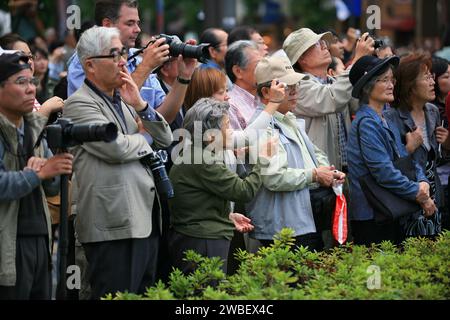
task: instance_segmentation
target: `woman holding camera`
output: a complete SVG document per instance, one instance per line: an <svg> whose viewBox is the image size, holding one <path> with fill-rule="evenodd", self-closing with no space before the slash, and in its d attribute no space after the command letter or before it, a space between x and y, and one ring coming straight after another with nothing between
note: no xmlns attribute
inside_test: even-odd
<svg viewBox="0 0 450 320"><path fill-rule="evenodd" d="M438 208L443 207L443 194L440 180L436 171L436 165L441 156L441 147L450 148L450 139L448 139L448 131L442 125L438 107L430 103L435 100L435 75L431 73L432 61L429 55L420 53L413 53L402 58L395 74L397 81L394 90L395 99L392 108L385 115L388 122L399 130L402 141L408 152L422 168L430 184L430 196L435 202ZM433 218L433 227L436 233L440 231L440 214Z"/></svg>
<svg viewBox="0 0 450 320"><path fill-rule="evenodd" d="M359 99L361 105L352 124L347 150L348 154L350 188L349 217L351 221L354 240L355 244L369 245L373 243L379 243L384 240L389 240L398 245L404 238L404 234L400 225L400 221L392 221L382 224L378 224L375 219L377 213L369 202L364 193L360 184L360 178L370 174L378 185L387 189L400 198L418 202L428 216L435 212L436 208L428 193L429 185L420 167L416 165L416 181L412 181L394 166L395 159L408 155L401 141L398 130L387 123L382 113L384 104L394 101L394 85L393 68L398 65L400 59L396 56L382 59L372 56L364 56L355 63L350 72L350 80L353 86L352 96Z"/></svg>
<svg viewBox="0 0 450 320"><path fill-rule="evenodd" d="M176 159L170 173L170 178L173 184L175 197L169 200L172 230L169 235L169 245L172 264L187 274L194 267L183 260L185 250L192 249L205 256L212 257L219 257L225 261L222 268L226 273L227 260L231 238L233 234L234 226L230 216L230 201L248 202L253 198L261 185L260 164L256 165L253 171L243 180L225 165L223 153L232 140L228 111L228 103L211 98L204 98L197 101L187 113L182 126L189 132L190 138L186 139L182 154ZM266 147L260 148L260 158L268 160L274 153L274 143L268 142ZM249 219L242 216L240 222L236 224L245 233L252 229ZM201 130L194 129L194 123L201 123ZM195 145L196 141L203 141L201 145Z"/></svg>

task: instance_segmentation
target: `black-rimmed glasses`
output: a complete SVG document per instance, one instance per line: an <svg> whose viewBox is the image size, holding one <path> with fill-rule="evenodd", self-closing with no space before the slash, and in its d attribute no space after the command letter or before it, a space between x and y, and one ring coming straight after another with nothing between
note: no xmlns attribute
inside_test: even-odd
<svg viewBox="0 0 450 320"><path fill-rule="evenodd" d="M86 59L99 59L112 58L115 63L118 63L122 57L126 60L125 61L127 60L128 56L128 49L124 47L120 50L120 51L116 48L111 49L111 53L108 55L101 55L89 57Z"/></svg>

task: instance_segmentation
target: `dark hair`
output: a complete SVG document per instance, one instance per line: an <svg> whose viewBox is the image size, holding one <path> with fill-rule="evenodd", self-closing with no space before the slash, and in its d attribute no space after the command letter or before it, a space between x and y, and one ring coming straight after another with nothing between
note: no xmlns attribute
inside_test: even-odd
<svg viewBox="0 0 450 320"><path fill-rule="evenodd" d="M411 99L413 90L416 86L416 80L421 71L427 68L431 71L432 63L431 56L427 53L415 52L407 55L402 58L395 72L396 83L394 87L394 98L393 107L399 108L411 111L412 107Z"/></svg>
<svg viewBox="0 0 450 320"><path fill-rule="evenodd" d="M80 29L75 29L75 38L77 42L78 42L80 38L84 31L88 30L89 29L94 26L95 26L95 22L90 20L88 21L83 22Z"/></svg>
<svg viewBox="0 0 450 320"><path fill-rule="evenodd" d="M450 45L450 26L448 26L445 31L442 38L442 47L449 47Z"/></svg>
<svg viewBox="0 0 450 320"><path fill-rule="evenodd" d="M201 43L209 43L211 47L216 48L219 44L220 46L220 41L217 36L216 33L219 29L215 28L209 28L205 30L204 30L199 39L200 44ZM211 59L211 57L209 52L207 49L206 53L207 59Z"/></svg>
<svg viewBox="0 0 450 320"><path fill-rule="evenodd" d="M0 47L1 47L6 50L12 50L16 42L22 42L27 43L27 41L23 39L20 35L13 33L8 33L10 34L6 34L1 37L0 38Z"/></svg>
<svg viewBox="0 0 450 320"><path fill-rule="evenodd" d="M124 5L130 8L138 8L138 4L137 0L98 0L95 5L95 22L97 26L102 26L103 19L108 18L114 23L118 20L121 7Z"/></svg>
<svg viewBox="0 0 450 320"><path fill-rule="evenodd" d="M228 45L239 40L251 40L251 35L252 35L259 32L251 26L238 26L231 30L229 34L227 42L228 42Z"/></svg>
<svg viewBox="0 0 450 320"><path fill-rule="evenodd" d="M336 71L337 65L337 58L335 57L331 57L332 61L331 62L327 68L327 70L332 69L334 71Z"/></svg>
<svg viewBox="0 0 450 320"><path fill-rule="evenodd" d="M433 56L432 59L432 65L431 72L436 75L435 76L435 88L436 100L434 101L439 101L440 96L441 92L437 79L448 70L449 63L446 59L435 56Z"/></svg>

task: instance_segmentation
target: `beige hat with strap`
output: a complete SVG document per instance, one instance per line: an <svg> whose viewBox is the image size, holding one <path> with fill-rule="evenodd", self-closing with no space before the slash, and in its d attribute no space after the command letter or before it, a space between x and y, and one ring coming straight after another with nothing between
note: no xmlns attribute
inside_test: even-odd
<svg viewBox="0 0 450 320"><path fill-rule="evenodd" d="M291 65L294 65L303 54L311 47L320 40L323 39L329 43L332 43L334 39L331 32L326 32L321 34L317 34L309 28L302 28L291 33L285 40L283 44L283 48L289 58Z"/></svg>

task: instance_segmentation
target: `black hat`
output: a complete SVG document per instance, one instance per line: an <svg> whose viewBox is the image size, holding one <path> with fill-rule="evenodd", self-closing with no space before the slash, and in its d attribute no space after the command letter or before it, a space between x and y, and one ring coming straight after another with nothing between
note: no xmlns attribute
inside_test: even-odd
<svg viewBox="0 0 450 320"><path fill-rule="evenodd" d="M380 59L374 56L364 56L359 59L356 62L352 67L350 71L349 77L350 81L353 86L352 95L355 98L360 98L360 94L361 90L366 84L370 80L374 77L380 75L384 71L386 66L389 64L393 65L394 67L398 66L400 60L397 56L393 56L382 59Z"/></svg>
<svg viewBox="0 0 450 320"><path fill-rule="evenodd" d="M28 63L29 59L28 57L20 53L15 53L13 54L4 54L0 55L0 83L7 79L11 76L25 69L31 69L31 65Z"/></svg>

